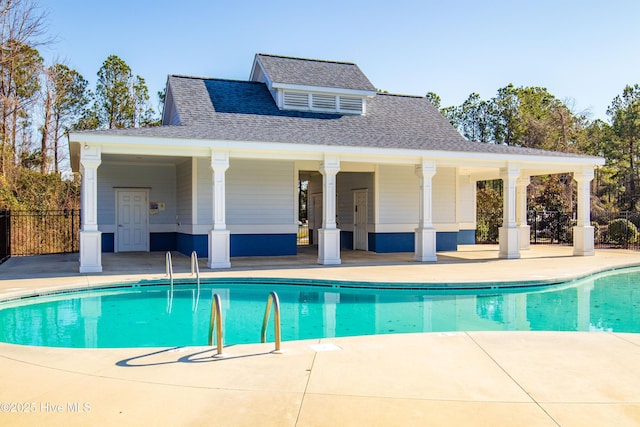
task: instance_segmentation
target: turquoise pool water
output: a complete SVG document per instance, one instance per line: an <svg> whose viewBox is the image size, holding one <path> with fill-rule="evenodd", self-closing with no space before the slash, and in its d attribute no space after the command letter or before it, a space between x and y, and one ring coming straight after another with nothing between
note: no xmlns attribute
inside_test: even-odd
<svg viewBox="0 0 640 427"><path fill-rule="evenodd" d="M315 338L397 333L493 330L594 331L640 332L640 268L613 273L603 274L568 284L533 288L461 290L437 289L381 289L338 286L334 283L320 283L316 286L218 282L202 284L199 293L195 284L176 284L172 299L169 285L138 284L97 290L27 298L0 304L0 341L19 344L60 347L157 347L207 344L212 296L215 292L221 296L222 303L225 345L259 342L266 301L270 291L276 291L280 298L283 341ZM272 322L269 323L268 340L272 341Z"/></svg>

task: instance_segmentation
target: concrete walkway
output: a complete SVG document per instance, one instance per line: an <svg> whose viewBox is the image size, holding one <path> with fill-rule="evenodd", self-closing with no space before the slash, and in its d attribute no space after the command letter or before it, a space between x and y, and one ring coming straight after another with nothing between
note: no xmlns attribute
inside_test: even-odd
<svg viewBox="0 0 640 427"><path fill-rule="evenodd" d="M639 426L640 416L640 335L613 333L509 332L458 332L370 336L284 342L284 354L272 354L273 344L226 346L224 359L211 358L216 351L209 347L142 349L66 349L0 344L0 425L92 425L371 426L419 425L448 426ZM232 259L233 268L225 271L209 271L201 260L202 275L208 277L298 277L330 280L453 283L489 281L569 279L596 271L640 264L640 253L614 250L598 251L595 257L571 257L571 248L535 247L518 260L498 260L495 247L467 247L458 252L439 254L438 264L411 263L410 253L379 257L374 254L344 253L342 266L328 267L316 266L313 252L291 259ZM77 255L13 258L0 266L0 299L39 292L44 289L95 286L106 283L164 277L164 254L105 254L103 274L85 275L77 274ZM177 277L188 277L189 259L174 254L174 269Z"/></svg>

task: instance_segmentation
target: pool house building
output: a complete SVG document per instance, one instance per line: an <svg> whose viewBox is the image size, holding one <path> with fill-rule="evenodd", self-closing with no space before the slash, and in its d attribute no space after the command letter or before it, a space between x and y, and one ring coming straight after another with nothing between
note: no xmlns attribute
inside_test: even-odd
<svg viewBox="0 0 640 427"><path fill-rule="evenodd" d="M590 223L590 184L596 167L605 161L597 157L475 142L464 139L425 97L380 93L357 66L351 63L257 54L247 81L169 75L161 127L73 132L69 135L72 169L82 175L80 250L80 272L101 272L103 252L176 251L189 255L194 249L212 269L231 267L234 257L296 255L300 207L299 182L305 182L311 244L317 245L318 264L341 264L341 249L379 252L411 252L417 262L437 262L437 251L455 251L459 244L475 244L476 214L476 181L502 178L504 185L504 216L499 238L499 258L517 258L529 245L529 228L526 222L526 192L531 176L571 172L577 184L577 225L573 228L574 256L594 254L594 231Z"/></svg>

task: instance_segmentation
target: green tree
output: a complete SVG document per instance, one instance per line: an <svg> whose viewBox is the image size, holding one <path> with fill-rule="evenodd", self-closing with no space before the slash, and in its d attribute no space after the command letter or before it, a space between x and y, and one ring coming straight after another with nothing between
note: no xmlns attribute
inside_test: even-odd
<svg viewBox="0 0 640 427"><path fill-rule="evenodd" d="M521 141L523 130L523 123L520 116L520 102L517 89L511 84L499 89L496 97L492 98L491 102L494 108L493 133L493 141L498 144L512 145L521 145Z"/></svg>
<svg viewBox="0 0 640 427"><path fill-rule="evenodd" d="M148 89L143 78L139 76L133 76L131 69L124 60L115 55L111 55L105 61L98 72L98 78L95 95L94 112L85 114L81 122L81 126L89 127L97 121L98 127L109 128L121 128L146 126L154 122L154 111L149 105Z"/></svg>
<svg viewBox="0 0 640 427"><path fill-rule="evenodd" d="M640 85L636 84L632 86L626 85L622 94L615 97L607 112L611 119L614 138L610 141L614 146L611 151L616 157L612 159L619 172L619 178L624 186L624 193L621 202L625 209L633 210L638 207L638 197L637 193L639 180L638 171L638 148L640 137Z"/></svg>
<svg viewBox="0 0 640 427"><path fill-rule="evenodd" d="M476 241L480 243L493 243L498 241L499 228L502 224L503 210L502 181L498 180L492 181L483 181L477 183L477 230Z"/></svg>
<svg viewBox="0 0 640 427"><path fill-rule="evenodd" d="M479 94L473 92L459 108L458 111L460 121L459 125L462 134L468 139L472 141L477 141L487 143L492 141L492 137L491 133L493 120L493 109L490 103L481 99Z"/></svg>
<svg viewBox="0 0 640 427"><path fill-rule="evenodd" d="M441 109L441 100L440 96L433 92L428 92L425 96L425 98L433 104L437 109Z"/></svg>
<svg viewBox="0 0 640 427"><path fill-rule="evenodd" d="M440 109L440 113L447 119L452 126L459 130L462 124L462 120L460 112L460 108L456 106L449 106Z"/></svg>

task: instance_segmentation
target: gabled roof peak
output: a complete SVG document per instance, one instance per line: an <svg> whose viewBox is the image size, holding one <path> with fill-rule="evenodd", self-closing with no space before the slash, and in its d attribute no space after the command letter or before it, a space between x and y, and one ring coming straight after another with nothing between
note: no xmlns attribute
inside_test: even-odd
<svg viewBox="0 0 640 427"><path fill-rule="evenodd" d="M293 88L305 90L312 88L325 92L331 90L357 92L362 96L370 96L375 95L376 89L356 64L347 62L320 60L265 54L256 54L250 80L266 82L269 88Z"/></svg>
<svg viewBox="0 0 640 427"><path fill-rule="evenodd" d="M338 64L358 66L352 62L342 61L330 60L326 60L310 58L297 57L273 54L257 53L256 56L261 57L268 57L285 59L303 61L316 62L334 64Z"/></svg>

